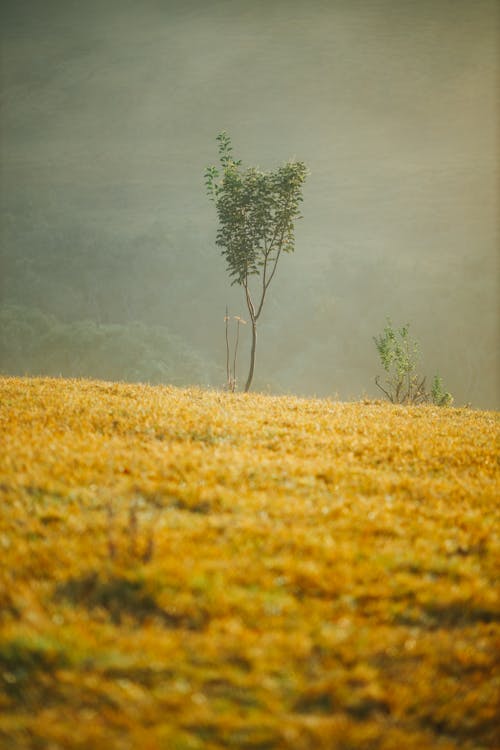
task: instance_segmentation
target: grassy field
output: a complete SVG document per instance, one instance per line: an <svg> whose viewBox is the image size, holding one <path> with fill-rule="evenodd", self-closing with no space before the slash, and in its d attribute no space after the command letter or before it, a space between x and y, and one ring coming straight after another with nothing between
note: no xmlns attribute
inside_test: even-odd
<svg viewBox="0 0 500 750"><path fill-rule="evenodd" d="M85 381L2 378L0 388L0 748L123 750L311 749L462 750L498 748L495 718L500 684L495 664L499 643L498 569L499 557L498 520L500 414L467 409L407 408L375 402L348 403Z"/></svg>

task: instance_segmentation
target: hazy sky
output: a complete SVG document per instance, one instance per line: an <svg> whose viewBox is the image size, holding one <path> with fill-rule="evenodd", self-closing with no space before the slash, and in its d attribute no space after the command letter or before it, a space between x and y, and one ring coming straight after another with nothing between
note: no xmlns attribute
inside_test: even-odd
<svg viewBox="0 0 500 750"><path fill-rule="evenodd" d="M300 392L338 392L346 399L372 389L377 363L371 336L379 332L387 315L402 323L409 320L422 345L429 370L439 370L461 401L473 400L476 405L499 406L498 377L498 6L494 0L274 0L245 2L241 0L127 0L100 2L4 0L2 4L1 153L2 204L29 202L43 209L48 195L58 202L65 223L87 221L97 233L110 226L130 235L160 221L172 231L189 220L213 245L215 218L201 186L204 166L216 160L215 135L224 128L230 132L239 158L267 169L295 155L311 168L295 256L283 264L273 292L277 331L268 318L269 342L281 341L280 361L290 363L286 386ZM221 300L217 289L212 309L204 313L208 327L219 325Z"/></svg>

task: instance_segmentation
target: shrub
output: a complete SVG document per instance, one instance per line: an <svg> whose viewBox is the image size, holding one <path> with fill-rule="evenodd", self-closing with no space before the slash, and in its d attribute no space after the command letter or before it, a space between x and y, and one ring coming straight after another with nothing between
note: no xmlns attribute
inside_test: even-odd
<svg viewBox="0 0 500 750"><path fill-rule="evenodd" d="M389 318L381 335L373 338L383 367L387 375L384 386L379 383L379 375L375 379L376 385L392 403L418 404L431 402L439 406L449 406L453 401L452 395L444 390L441 377L435 375L430 394L426 389L426 377L417 374L417 366L419 354L419 344L409 336L409 323L398 329L394 329Z"/></svg>

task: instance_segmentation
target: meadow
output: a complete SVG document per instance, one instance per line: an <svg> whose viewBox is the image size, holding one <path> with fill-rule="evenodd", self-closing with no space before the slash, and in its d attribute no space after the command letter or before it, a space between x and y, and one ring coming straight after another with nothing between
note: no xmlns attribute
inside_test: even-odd
<svg viewBox="0 0 500 750"><path fill-rule="evenodd" d="M498 515L500 414L467 408L407 407L367 400L353 403L94 381L0 377L0 747L12 749L175 750L216 750L220 748L312 750L492 750L500 745L496 717L499 695Z"/></svg>

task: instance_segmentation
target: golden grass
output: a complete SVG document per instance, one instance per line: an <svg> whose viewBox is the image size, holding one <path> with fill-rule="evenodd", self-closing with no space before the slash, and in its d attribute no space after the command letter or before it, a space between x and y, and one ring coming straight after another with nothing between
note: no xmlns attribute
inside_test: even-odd
<svg viewBox="0 0 500 750"><path fill-rule="evenodd" d="M0 746L11 748L68 748L164 750L269 749L359 749L401 750L494 748L499 680L494 671L499 632L498 579L499 414L465 409L407 408L374 402L350 403L70 380L0 378L0 556Z"/></svg>

